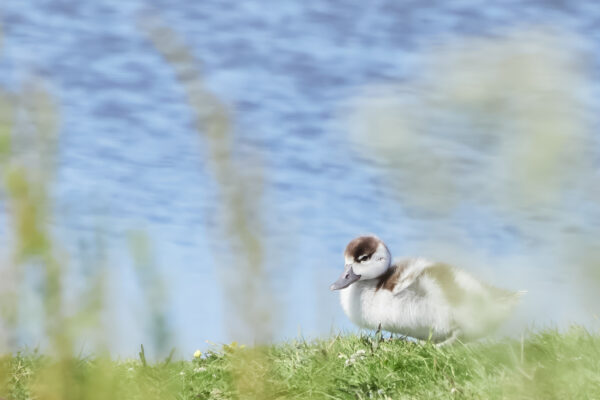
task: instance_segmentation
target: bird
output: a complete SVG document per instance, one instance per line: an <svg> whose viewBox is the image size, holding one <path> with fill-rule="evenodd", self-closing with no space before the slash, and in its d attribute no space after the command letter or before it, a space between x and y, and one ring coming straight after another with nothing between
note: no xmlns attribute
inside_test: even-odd
<svg viewBox="0 0 600 400"><path fill-rule="evenodd" d="M374 235L358 236L349 242L344 252L345 264L344 271L337 281L331 285L330 290L340 290L340 302L345 313L352 322L362 328L383 330L420 340L427 340L439 347L451 344L457 340L463 342L480 338L496 329L510 314L525 291L511 291L498 288L481 281L462 269L443 263L432 261L419 257L401 259L393 262L390 251L383 241Z"/></svg>

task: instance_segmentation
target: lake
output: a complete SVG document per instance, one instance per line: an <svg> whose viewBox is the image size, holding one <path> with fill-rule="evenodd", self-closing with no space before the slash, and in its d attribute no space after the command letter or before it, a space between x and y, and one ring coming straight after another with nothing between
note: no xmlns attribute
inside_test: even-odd
<svg viewBox="0 0 600 400"><path fill-rule="evenodd" d="M131 356L152 337L148 298L167 316L168 342L186 356L209 342L252 341L253 337L235 322L244 311L244 293L268 293L267 312L272 311L270 330L273 339L326 336L331 332L356 330L341 311L337 295L327 289L343 268L343 247L356 235L373 232L385 240L394 255L421 255L454 262L505 288L530 290L518 324L562 327L573 322L597 326L597 298L585 286L587 271L575 267L584 248L596 254L595 238L600 227L597 118L600 35L600 8L595 1L543 1L488 3L479 1L371 2L363 4L339 0L294 2L222 1L27 1L7 0L0 7L2 38L0 53L0 88L18 94L32 77L38 77L56 101L60 120L55 171L51 186L54 214L49 222L73 269L88 276L101 266L108 271L107 299L98 331L80 339L86 349L101 336L113 354ZM551 98L559 87L574 95L565 106L555 108L570 115L555 123L569 125L557 135L555 155L575 141L578 145L555 165L573 165L572 160L588 160L551 190L558 200L509 192L521 181L502 180L510 161L491 167L490 174L476 174L496 159L494 138L475 139L480 128L501 132L527 128L499 125L499 115L473 111L472 98L446 102L447 82L460 82L456 71L464 67L475 84L491 85L489 75L478 75L478 64L456 63L441 53L466 54L456 43L467 43L482 54L493 46L484 42L517 37L505 50L532 31L561 44L562 53L548 55L552 67L538 90ZM244 292L248 271L238 271L239 255L221 230L220 208L228 186L215 175L210 146L197 125L184 86L139 25L145 15L155 15L177 35L197 61L203 84L230 111L236 166L242 176L260 175L261 184L244 189L258 198L251 225L262 247L262 268L255 292ZM384 132L400 123L393 118L400 108L429 140L410 147L377 139L382 148L370 146L359 126ZM45 342L36 316L41 308L33 287L24 295L20 345L36 346ZM142 231L149 242L148 257L162 294L156 298L137 272L130 238ZM77 273L68 280L74 309L85 290ZM524 207L499 199L498 192L534 199ZM6 236L10 220L3 207L0 230ZM387 101L397 93L401 92L402 105ZM578 74L564 66L577 63ZM392 121L377 123L388 113ZM436 69L445 62L454 68ZM510 92L500 100L510 103Z"/></svg>

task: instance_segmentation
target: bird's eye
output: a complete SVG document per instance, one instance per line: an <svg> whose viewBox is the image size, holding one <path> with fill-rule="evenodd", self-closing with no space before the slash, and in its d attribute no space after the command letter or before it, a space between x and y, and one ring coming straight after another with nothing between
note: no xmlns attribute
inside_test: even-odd
<svg viewBox="0 0 600 400"><path fill-rule="evenodd" d="M357 261L362 262L367 261L370 257L368 255L364 254L360 256L357 259Z"/></svg>

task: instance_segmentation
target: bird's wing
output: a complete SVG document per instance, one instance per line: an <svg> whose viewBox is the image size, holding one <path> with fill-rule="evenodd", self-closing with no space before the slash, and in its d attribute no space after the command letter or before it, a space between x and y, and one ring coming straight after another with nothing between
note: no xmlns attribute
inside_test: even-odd
<svg viewBox="0 0 600 400"><path fill-rule="evenodd" d="M400 294L407 289L417 283L423 272L427 268L434 263L423 258L410 258L396 261L394 264L395 272L395 278L394 285L391 291L396 295Z"/></svg>

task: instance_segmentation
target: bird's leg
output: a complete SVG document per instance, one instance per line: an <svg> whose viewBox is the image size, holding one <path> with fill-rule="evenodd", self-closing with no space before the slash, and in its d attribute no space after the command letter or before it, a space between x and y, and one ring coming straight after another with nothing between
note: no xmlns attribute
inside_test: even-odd
<svg viewBox="0 0 600 400"><path fill-rule="evenodd" d="M375 334L375 339L377 343L384 341L383 336L382 328L381 327L381 323L379 323L378 328Z"/></svg>
<svg viewBox="0 0 600 400"><path fill-rule="evenodd" d="M441 342L434 344L437 348L451 344L457 340L461 332L460 329L455 329L451 332L450 336Z"/></svg>

